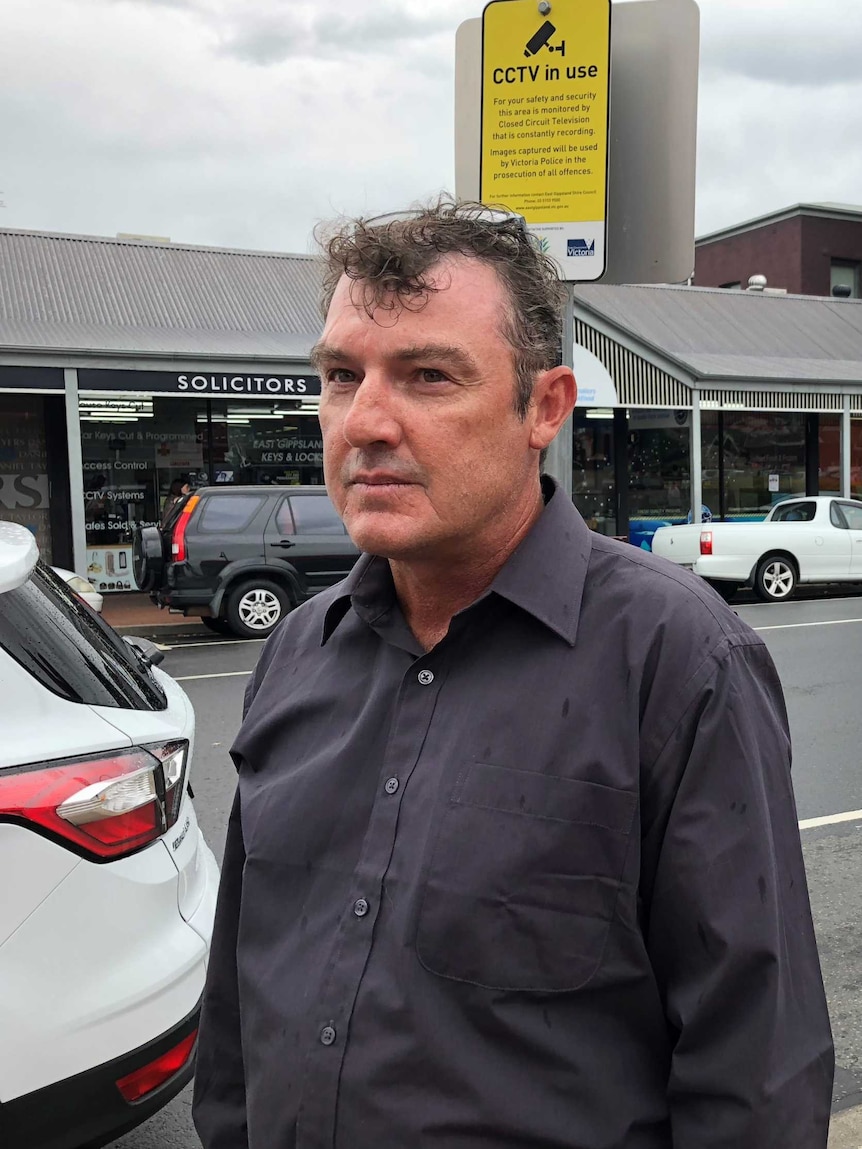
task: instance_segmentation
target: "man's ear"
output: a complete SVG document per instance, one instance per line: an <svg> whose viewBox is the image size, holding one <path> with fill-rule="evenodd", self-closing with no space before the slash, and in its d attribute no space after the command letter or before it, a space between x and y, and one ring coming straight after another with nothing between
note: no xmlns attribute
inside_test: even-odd
<svg viewBox="0 0 862 1149"><path fill-rule="evenodd" d="M532 426L530 436L530 446L541 451L549 446L574 408L577 396L577 386L574 374L570 368L565 366L559 366L537 374L534 386L531 407Z"/></svg>

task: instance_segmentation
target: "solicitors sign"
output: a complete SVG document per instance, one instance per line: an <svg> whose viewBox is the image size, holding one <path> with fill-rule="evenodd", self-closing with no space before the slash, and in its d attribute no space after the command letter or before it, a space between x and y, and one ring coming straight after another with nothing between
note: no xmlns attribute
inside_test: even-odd
<svg viewBox="0 0 862 1149"><path fill-rule="evenodd" d="M81 391L141 392L209 397L273 399L291 397L301 399L322 394L319 376L299 373L289 375L264 373L259 374L214 372L209 370L185 371L181 373L130 371L90 370L78 370L78 384Z"/></svg>
<svg viewBox="0 0 862 1149"><path fill-rule="evenodd" d="M491 0L483 11L482 30L481 201L503 205L523 216L543 249L559 263L566 281L599 280L605 270L610 60L610 0L555 0L537 5L536 0Z"/></svg>

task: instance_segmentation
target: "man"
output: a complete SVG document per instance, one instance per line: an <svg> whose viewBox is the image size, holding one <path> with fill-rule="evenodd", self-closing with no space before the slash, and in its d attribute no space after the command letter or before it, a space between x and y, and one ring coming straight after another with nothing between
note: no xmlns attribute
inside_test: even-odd
<svg viewBox="0 0 862 1149"><path fill-rule="evenodd" d="M363 557L345 581L292 613L265 649L247 694L245 722L232 749L240 780L230 824L200 1043L194 1115L205 1149L819 1149L826 1145L833 1057L790 782L790 749L780 684L764 645L700 580L639 550L590 533L563 492L540 476L540 459L575 404L575 379L557 360L561 293L552 265L532 246L519 219L443 202L410 217L351 224L327 245L326 326L313 357L324 384L320 411L327 487Z"/></svg>

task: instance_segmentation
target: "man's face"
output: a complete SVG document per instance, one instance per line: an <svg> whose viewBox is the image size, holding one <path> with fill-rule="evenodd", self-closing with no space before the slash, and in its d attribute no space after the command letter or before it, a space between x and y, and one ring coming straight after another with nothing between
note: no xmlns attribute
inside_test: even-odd
<svg viewBox="0 0 862 1149"><path fill-rule="evenodd" d="M432 279L441 286L419 310L380 310L370 318L361 305L362 287L343 277L335 292L315 358L323 379L320 419L323 436L326 486L354 541L362 550L401 561L492 552L530 490L536 498L538 453L531 437L535 420L532 408L523 422L514 411L514 374L512 348L500 333L500 318L508 299L492 267L458 256L440 262Z"/></svg>

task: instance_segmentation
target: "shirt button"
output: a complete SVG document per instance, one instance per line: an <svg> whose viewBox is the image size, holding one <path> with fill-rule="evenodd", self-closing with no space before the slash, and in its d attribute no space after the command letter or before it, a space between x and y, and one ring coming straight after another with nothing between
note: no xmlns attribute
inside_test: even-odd
<svg viewBox="0 0 862 1149"><path fill-rule="evenodd" d="M385 782L384 788L387 794L393 795L398 791L400 783L398 778L392 777Z"/></svg>
<svg viewBox="0 0 862 1149"><path fill-rule="evenodd" d="M434 680L434 675L432 671L428 670L421 670L418 675L418 680L421 685L430 685Z"/></svg>
<svg viewBox="0 0 862 1149"><path fill-rule="evenodd" d="M330 1026L326 1026L321 1031L320 1036L320 1040L323 1045L328 1046L332 1045L336 1039L336 1031L334 1027Z"/></svg>
<svg viewBox="0 0 862 1149"><path fill-rule="evenodd" d="M353 911L356 916L360 918L365 916L368 912L369 908L369 904L367 900L363 899L358 899L353 906Z"/></svg>

